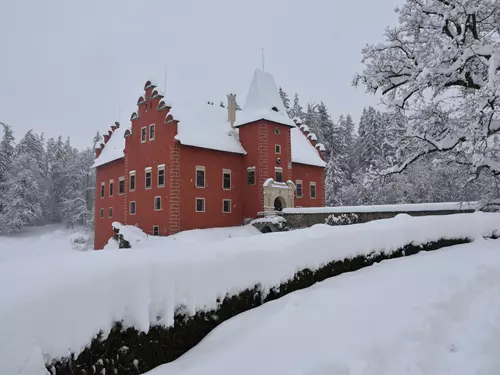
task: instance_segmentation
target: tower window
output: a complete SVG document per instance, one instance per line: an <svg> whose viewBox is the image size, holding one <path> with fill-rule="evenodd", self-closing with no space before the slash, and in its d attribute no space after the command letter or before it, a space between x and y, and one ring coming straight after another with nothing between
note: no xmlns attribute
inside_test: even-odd
<svg viewBox="0 0 500 375"><path fill-rule="evenodd" d="M119 190L118 194L120 195L124 194L125 190L125 179L124 177L120 177L119 180Z"/></svg>
<svg viewBox="0 0 500 375"><path fill-rule="evenodd" d="M105 182L102 182L101 185L101 198L104 198L105 194Z"/></svg>
<svg viewBox="0 0 500 375"><path fill-rule="evenodd" d="M164 187L165 185L165 165L162 165L158 166L158 187Z"/></svg>
<svg viewBox="0 0 500 375"><path fill-rule="evenodd" d="M135 171L131 172L130 173L129 190L131 191L135 191L136 181L136 176Z"/></svg>
<svg viewBox="0 0 500 375"><path fill-rule="evenodd" d="M152 185L152 174L151 167L149 167L145 169L145 188L147 189L151 189Z"/></svg>
<svg viewBox="0 0 500 375"><path fill-rule="evenodd" d="M113 180L110 180L109 185L109 196L112 197L114 192L114 184Z"/></svg>
<svg viewBox="0 0 500 375"><path fill-rule="evenodd" d="M154 198L154 207L155 211L158 211L162 209L162 205L161 198L162 197L158 196Z"/></svg>
<svg viewBox="0 0 500 375"><path fill-rule="evenodd" d="M196 166L196 187L200 188L204 188L206 184L205 167L201 166Z"/></svg>
<svg viewBox="0 0 500 375"><path fill-rule="evenodd" d="M142 127L141 130L141 143L145 143L147 139L147 127Z"/></svg>
<svg viewBox="0 0 500 375"><path fill-rule="evenodd" d="M109 218L112 218L113 216L113 209L111 206L109 209Z"/></svg>
<svg viewBox="0 0 500 375"><path fill-rule="evenodd" d="M155 125L153 124L149 126L149 140L154 140L155 138Z"/></svg>
<svg viewBox="0 0 500 375"><path fill-rule="evenodd" d="M231 171L226 169L223 169L223 190L231 190Z"/></svg>
<svg viewBox="0 0 500 375"><path fill-rule="evenodd" d="M131 201L129 205L129 209L130 215L132 215L136 214L136 203L135 201Z"/></svg>
<svg viewBox="0 0 500 375"><path fill-rule="evenodd" d="M256 181L255 174L255 168L248 168L247 171L247 181L248 185L255 185L255 179Z"/></svg>
<svg viewBox="0 0 500 375"><path fill-rule="evenodd" d="M283 182L283 175L282 168L277 168L279 167L275 168L275 181L278 182Z"/></svg>
<svg viewBox="0 0 500 375"><path fill-rule="evenodd" d="M159 227L158 225L154 225L153 228L153 236L159 236Z"/></svg>
<svg viewBox="0 0 500 375"><path fill-rule="evenodd" d="M231 200L229 199L223 199L223 213L231 213Z"/></svg>
<svg viewBox="0 0 500 375"><path fill-rule="evenodd" d="M196 198L196 212L205 212L205 198Z"/></svg>
<svg viewBox="0 0 500 375"><path fill-rule="evenodd" d="M281 145L277 144L275 146L275 153L277 154L281 154Z"/></svg>
<svg viewBox="0 0 500 375"><path fill-rule="evenodd" d="M104 208L101 208L100 211L100 217L103 218L104 218Z"/></svg>

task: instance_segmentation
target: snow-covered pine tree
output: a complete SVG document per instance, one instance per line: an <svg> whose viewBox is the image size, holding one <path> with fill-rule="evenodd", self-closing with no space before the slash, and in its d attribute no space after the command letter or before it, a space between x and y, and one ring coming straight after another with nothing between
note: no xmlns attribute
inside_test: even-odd
<svg viewBox="0 0 500 375"><path fill-rule="evenodd" d="M15 149L14 138L12 130L10 126L1 122L0 124L3 128L3 136L0 142L0 214L1 214L3 205L4 207L5 194L4 187L3 183L7 180L7 176L12 167L12 163L14 156Z"/></svg>
<svg viewBox="0 0 500 375"><path fill-rule="evenodd" d="M300 101L299 97L297 93L295 93L292 107L290 108L289 115L292 119L295 118L299 118L303 120L305 120L303 109L301 105L300 106Z"/></svg>
<svg viewBox="0 0 500 375"><path fill-rule="evenodd" d="M279 89L279 93L285 108L288 114L290 115L290 100L287 94L283 89L281 86Z"/></svg>
<svg viewBox="0 0 500 375"><path fill-rule="evenodd" d="M359 136L358 140L359 164L361 169L367 170L371 167L380 166L381 152L380 148L382 140L381 127L381 113L370 106L368 109L363 111L360 121Z"/></svg>
<svg viewBox="0 0 500 375"><path fill-rule="evenodd" d="M325 145L326 149L330 150L333 143L334 131L334 125L330 115L326 106L323 101L320 104L316 106L316 112L313 120L310 125L311 131L315 133L318 137L318 141ZM308 116L310 108L308 105Z"/></svg>
<svg viewBox="0 0 500 375"><path fill-rule="evenodd" d="M409 134L417 140L418 146L414 153L396 167L389 169L385 173L401 173L426 155L441 153L451 162L467 165L472 179L477 181L483 173L497 178L500 174L500 156L494 148L495 139L500 133L500 5L499 1L467 0L444 1L440 0L408 0L398 10L399 22L396 27L387 29L385 34L386 44L367 45L363 50L364 71L354 79L354 84L364 84L370 93L381 92L387 105L404 110L409 120ZM500 204L500 195L494 197Z"/></svg>

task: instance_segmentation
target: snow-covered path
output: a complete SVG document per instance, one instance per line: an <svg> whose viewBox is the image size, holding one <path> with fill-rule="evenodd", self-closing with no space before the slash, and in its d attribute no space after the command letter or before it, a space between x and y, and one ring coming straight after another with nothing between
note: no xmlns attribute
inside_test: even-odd
<svg viewBox="0 0 500 375"><path fill-rule="evenodd" d="M176 361L151 371L151 375L237 374L338 375L395 375L410 374L495 375L500 373L500 357L497 352L500 345L500 240L479 240L474 243L382 263L353 273L342 275L240 315L223 324L209 335L201 344Z"/></svg>

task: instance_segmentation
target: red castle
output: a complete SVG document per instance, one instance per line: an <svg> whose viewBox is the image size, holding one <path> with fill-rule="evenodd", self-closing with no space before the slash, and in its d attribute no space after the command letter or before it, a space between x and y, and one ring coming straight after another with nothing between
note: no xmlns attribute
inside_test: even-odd
<svg viewBox="0 0 500 375"><path fill-rule="evenodd" d="M273 78L269 73L257 70L253 77L243 110L237 111L236 95L228 95L227 108L206 104L198 109L191 107L184 110L166 103L158 88L149 81L145 83L144 94L137 101L138 110L131 115L131 126L125 128L116 123L104 137L104 141L96 151L95 249L102 249L113 234L112 225L115 221L140 227L145 233L164 236L191 229L240 225L266 212L279 211L288 207L324 206L324 146L316 141L316 136L299 120L290 119L285 109Z"/></svg>

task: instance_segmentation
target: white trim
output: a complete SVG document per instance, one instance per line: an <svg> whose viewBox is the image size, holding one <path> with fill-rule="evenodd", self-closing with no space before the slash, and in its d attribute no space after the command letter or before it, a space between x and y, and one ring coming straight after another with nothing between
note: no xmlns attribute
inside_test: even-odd
<svg viewBox="0 0 500 375"><path fill-rule="evenodd" d="M134 169L133 171L129 171L129 174L135 174L136 172Z"/></svg>
<svg viewBox="0 0 500 375"><path fill-rule="evenodd" d="M317 197L317 186L316 182L310 182L309 185L309 195L310 199L316 199ZM314 186L314 189L315 195L316 196L312 197L312 191L311 187Z"/></svg>
<svg viewBox="0 0 500 375"><path fill-rule="evenodd" d="M146 166L145 171L152 171L152 167L147 167Z"/></svg>
<svg viewBox="0 0 500 375"><path fill-rule="evenodd" d="M166 164L161 164L157 166L158 169L165 168Z"/></svg>
<svg viewBox="0 0 500 375"><path fill-rule="evenodd" d="M162 209L162 201L161 196L155 196L154 199L154 210L157 211L161 211ZM158 210L156 207L156 202L158 198L160 203L160 207Z"/></svg>
<svg viewBox="0 0 500 375"><path fill-rule="evenodd" d="M130 201L129 204L129 215L135 215L137 211L137 206L136 201ZM133 202L134 206L135 209L133 214L131 211L131 208Z"/></svg>
<svg viewBox="0 0 500 375"><path fill-rule="evenodd" d="M206 199L203 197L196 197L195 200L195 212L200 212L198 213L206 212ZM203 210L201 211L199 211L197 206L198 200L203 200Z"/></svg>
<svg viewBox="0 0 500 375"><path fill-rule="evenodd" d="M148 136L147 130L148 132L147 126L144 127L141 127L141 143L146 143ZM145 135L144 140L143 138L143 134ZM144 134L143 132L144 130Z"/></svg>
<svg viewBox="0 0 500 375"><path fill-rule="evenodd" d="M153 124L150 124L148 128L149 132L148 134L149 138L150 141L155 139L156 131L154 122ZM153 129L153 137L151 137L151 129Z"/></svg>
<svg viewBox="0 0 500 375"><path fill-rule="evenodd" d="M301 198L303 198L304 194L303 190L304 188L303 181L301 180L296 180L295 183L296 187L301 186L301 193L300 197L297 192L296 196L296 197L300 199ZM296 193L297 191L298 193L298 188L296 188Z"/></svg>
<svg viewBox="0 0 500 375"><path fill-rule="evenodd" d="M198 188L206 188L206 168L205 166L201 166L197 165L195 168L195 187ZM205 173L203 174L204 180L204 185L202 186L198 186L198 181L197 177L198 171L202 171Z"/></svg>
<svg viewBox="0 0 500 375"><path fill-rule="evenodd" d="M222 199L222 212L225 213L231 213L232 211L232 203L231 199ZM229 211L225 211L224 208L224 204L227 200L229 203Z"/></svg>
<svg viewBox="0 0 500 375"><path fill-rule="evenodd" d="M232 171L229 169L222 169L222 189L226 191L231 191L232 189ZM224 185L224 178L225 174L229 174L229 188L225 188Z"/></svg>

